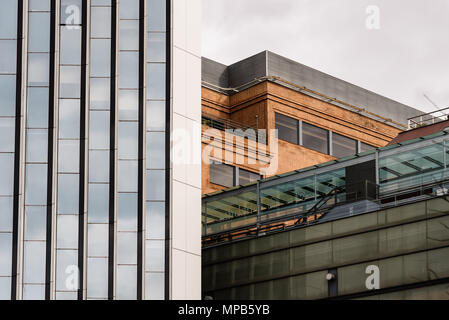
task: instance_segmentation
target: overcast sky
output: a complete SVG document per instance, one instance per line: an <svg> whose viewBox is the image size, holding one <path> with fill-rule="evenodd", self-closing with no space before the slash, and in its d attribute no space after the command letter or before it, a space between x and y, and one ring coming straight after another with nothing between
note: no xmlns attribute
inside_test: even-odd
<svg viewBox="0 0 449 320"><path fill-rule="evenodd" d="M436 110L422 95L426 93L440 108L449 107L449 0L296 0L203 0L203 16L202 55L209 58L228 65L264 50L269 50L296 61L416 108L428 112ZM375 8L367 11L368 6L376 6L379 10L379 29L377 29Z"/></svg>

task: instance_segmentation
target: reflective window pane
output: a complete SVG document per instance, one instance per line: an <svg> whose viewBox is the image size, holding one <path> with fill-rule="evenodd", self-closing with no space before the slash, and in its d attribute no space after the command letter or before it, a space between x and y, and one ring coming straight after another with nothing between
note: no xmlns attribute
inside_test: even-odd
<svg viewBox="0 0 449 320"><path fill-rule="evenodd" d="M139 19L139 0L129 0L125 2L121 2L120 9L120 19Z"/></svg>
<svg viewBox="0 0 449 320"><path fill-rule="evenodd" d="M152 201L161 201L165 200L165 170L147 170L146 176L147 190L147 200Z"/></svg>
<svg viewBox="0 0 449 320"><path fill-rule="evenodd" d="M329 154L328 147L328 131L324 129L302 122L302 128L303 146L317 151L322 153Z"/></svg>
<svg viewBox="0 0 449 320"><path fill-rule="evenodd" d="M214 163L210 164L210 183L215 184L226 187L232 187L234 184L234 168L231 166L219 163Z"/></svg>
<svg viewBox="0 0 449 320"><path fill-rule="evenodd" d="M47 214L47 206L26 206L25 211L25 240L46 240Z"/></svg>
<svg viewBox="0 0 449 320"><path fill-rule="evenodd" d="M154 131L165 130L166 118L165 110L166 106L166 101L147 101L147 110L146 114L147 122L147 130Z"/></svg>
<svg viewBox="0 0 449 320"><path fill-rule="evenodd" d="M28 52L49 52L50 48L50 12L31 12L29 15L29 24L28 28L29 32L28 39Z"/></svg>
<svg viewBox="0 0 449 320"><path fill-rule="evenodd" d="M137 192L137 161L118 161L118 192Z"/></svg>
<svg viewBox="0 0 449 320"><path fill-rule="evenodd" d="M111 7L91 7L91 38L109 38L111 34Z"/></svg>
<svg viewBox="0 0 449 320"><path fill-rule="evenodd" d="M361 142L360 145L360 152L363 152L375 149L377 147Z"/></svg>
<svg viewBox="0 0 449 320"><path fill-rule="evenodd" d="M147 139L146 143L147 149L147 169L165 169L165 132L147 132Z"/></svg>
<svg viewBox="0 0 449 320"><path fill-rule="evenodd" d="M298 120L278 113L275 113L275 127L278 131L278 138L295 144L299 144L298 137L298 129L299 124Z"/></svg>
<svg viewBox="0 0 449 320"><path fill-rule="evenodd" d="M26 169L26 174L25 197L25 204L30 205L46 205L47 201L47 187L42 187L47 185L47 164L27 164Z"/></svg>
<svg viewBox="0 0 449 320"><path fill-rule="evenodd" d="M0 154L0 177L2 177L0 180L0 195L13 195L14 171L14 154Z"/></svg>
<svg viewBox="0 0 449 320"><path fill-rule="evenodd" d="M80 148L78 140L60 140L59 143L58 171L58 172L71 173L79 173L79 160Z"/></svg>
<svg viewBox="0 0 449 320"><path fill-rule="evenodd" d="M165 202L146 202L146 239L165 239Z"/></svg>
<svg viewBox="0 0 449 320"><path fill-rule="evenodd" d="M145 299L148 300L164 300L165 277L164 273L157 273L147 272L145 275Z"/></svg>
<svg viewBox="0 0 449 320"><path fill-rule="evenodd" d="M119 88L126 88L130 89L133 88L138 89L139 71L139 57L138 52L119 52Z"/></svg>
<svg viewBox="0 0 449 320"><path fill-rule="evenodd" d="M89 128L90 132L89 139L89 149L109 149L110 124L110 115L109 111L91 111L89 117L90 115L90 121Z"/></svg>
<svg viewBox="0 0 449 320"><path fill-rule="evenodd" d="M17 41L15 40L0 40L0 51L2 54L0 58L0 73L16 73L16 59Z"/></svg>
<svg viewBox="0 0 449 320"><path fill-rule="evenodd" d="M61 99L59 102L59 139L75 139L79 138L80 134L80 101L71 99Z"/></svg>
<svg viewBox="0 0 449 320"><path fill-rule="evenodd" d="M165 244L164 240L146 240L146 262L145 271L158 271L163 272L165 263L164 258L165 260Z"/></svg>
<svg viewBox="0 0 449 320"><path fill-rule="evenodd" d="M24 248L24 283L45 283L45 277L46 255L46 243L39 241L25 241Z"/></svg>
<svg viewBox="0 0 449 320"><path fill-rule="evenodd" d="M117 231L137 231L137 204L138 202L136 193L119 193L117 197L117 204L118 208L117 213Z"/></svg>
<svg viewBox="0 0 449 320"><path fill-rule="evenodd" d="M137 159L138 155L138 122L119 122L118 129L118 155L119 159Z"/></svg>
<svg viewBox="0 0 449 320"><path fill-rule="evenodd" d="M26 146L26 163L35 162L47 162L48 152L48 147L47 149L48 141L48 134L47 130L33 129L28 129L26 135L27 139Z"/></svg>
<svg viewBox="0 0 449 320"><path fill-rule="evenodd" d="M62 26L60 30L60 65L77 65L81 64L81 28L74 28L70 26Z"/></svg>
<svg viewBox="0 0 449 320"><path fill-rule="evenodd" d="M80 281L75 281L78 274L78 280L79 280L78 261L78 250L57 250L56 257L56 290L71 291L76 291L79 287L79 282Z"/></svg>
<svg viewBox="0 0 449 320"><path fill-rule="evenodd" d="M110 50L111 44L109 39L91 39L91 62L90 67L91 65L90 72L91 76L100 77L108 77L110 74Z"/></svg>
<svg viewBox="0 0 449 320"><path fill-rule="evenodd" d="M110 78L90 78L90 109L110 109Z"/></svg>
<svg viewBox="0 0 449 320"><path fill-rule="evenodd" d="M26 300L44 300L45 298L45 285L24 284L23 289L23 299Z"/></svg>
<svg viewBox="0 0 449 320"><path fill-rule="evenodd" d="M135 300L137 296L137 266L132 266L118 265L117 268L117 282L116 293L117 299L122 300Z"/></svg>
<svg viewBox="0 0 449 320"><path fill-rule="evenodd" d="M102 258L88 258L87 265L87 298L108 298L108 259Z"/></svg>
<svg viewBox="0 0 449 320"><path fill-rule="evenodd" d="M151 0L146 3L148 3L148 25L148 31L166 31L166 0Z"/></svg>
<svg viewBox="0 0 449 320"><path fill-rule="evenodd" d="M0 116L15 116L15 102L16 96L15 98L16 88L16 75L0 75L0 105L2 106L0 109Z"/></svg>
<svg viewBox="0 0 449 320"><path fill-rule="evenodd" d="M156 100L161 99L165 99L165 68L166 68L165 64L159 63L149 63L147 70L147 99L151 99Z"/></svg>
<svg viewBox="0 0 449 320"><path fill-rule="evenodd" d="M17 28L18 4L17 0L2 0L2 10L0 10L0 38L7 38L12 39L17 38Z"/></svg>
<svg viewBox="0 0 449 320"><path fill-rule="evenodd" d="M117 232L117 264L137 264L137 232Z"/></svg>
<svg viewBox="0 0 449 320"><path fill-rule="evenodd" d="M109 151L95 151L91 150L89 153L89 181L92 182L105 182L105 183L109 182Z"/></svg>
<svg viewBox="0 0 449 320"><path fill-rule="evenodd" d="M88 223L109 223L109 184L89 184L88 205Z"/></svg>
<svg viewBox="0 0 449 320"><path fill-rule="evenodd" d="M49 105L48 96L48 88L38 88L28 87L27 112L27 128L44 128L48 127L48 109Z"/></svg>
<svg viewBox="0 0 449 320"><path fill-rule="evenodd" d="M121 20L119 26L120 29L119 34L119 50L139 50L139 20Z"/></svg>
<svg viewBox="0 0 449 320"><path fill-rule="evenodd" d="M339 158L356 154L357 152L357 141L352 139L336 133L332 133L332 145L333 149L332 150L333 156Z"/></svg>
<svg viewBox="0 0 449 320"><path fill-rule="evenodd" d="M0 277L0 300L10 300L11 298L11 277Z"/></svg>
<svg viewBox="0 0 449 320"><path fill-rule="evenodd" d="M48 86L49 82L49 53L28 53L28 86Z"/></svg>
<svg viewBox="0 0 449 320"><path fill-rule="evenodd" d="M165 48L166 44L165 40L166 38L166 34L164 33L149 33L148 36L148 45L147 43L148 49L148 62L165 62L166 57Z"/></svg>
<svg viewBox="0 0 449 320"><path fill-rule="evenodd" d="M242 169L239 169L239 180L238 184L241 185L245 185L252 182L256 181L260 179L260 175L256 173Z"/></svg>
<svg viewBox="0 0 449 320"><path fill-rule="evenodd" d="M65 249L78 249L78 227L79 219L77 215L57 215L57 247Z"/></svg>
<svg viewBox="0 0 449 320"><path fill-rule="evenodd" d="M109 237L108 239L109 231L109 224L88 224L88 257L108 257L108 249Z"/></svg>
<svg viewBox="0 0 449 320"><path fill-rule="evenodd" d="M50 0L29 0L29 11L50 11Z"/></svg>
<svg viewBox="0 0 449 320"><path fill-rule="evenodd" d="M12 232L13 216L13 198L11 197L0 197L0 207L2 211L1 210L0 219L0 232Z"/></svg>
<svg viewBox="0 0 449 320"><path fill-rule="evenodd" d="M0 233L0 276L11 276L11 272L12 250L12 234L10 233L3 233L5 234Z"/></svg>
<svg viewBox="0 0 449 320"><path fill-rule="evenodd" d="M79 178L78 174L58 174L58 200L57 205L58 207L57 212L60 214L75 214L79 212Z"/></svg>
<svg viewBox="0 0 449 320"><path fill-rule="evenodd" d="M119 112L118 110L120 120L138 120L138 90L119 90L118 98Z"/></svg>
<svg viewBox="0 0 449 320"><path fill-rule="evenodd" d="M81 66L60 66L60 89L59 96L62 98L80 98L81 90Z"/></svg>
<svg viewBox="0 0 449 320"><path fill-rule="evenodd" d="M73 28L77 28L74 26L80 25L82 21L81 20L82 4L82 0L61 0L61 7L60 16L61 24L69 25L73 27Z"/></svg>
<svg viewBox="0 0 449 320"><path fill-rule="evenodd" d="M0 152L14 152L15 148L15 119L13 118L0 118Z"/></svg>

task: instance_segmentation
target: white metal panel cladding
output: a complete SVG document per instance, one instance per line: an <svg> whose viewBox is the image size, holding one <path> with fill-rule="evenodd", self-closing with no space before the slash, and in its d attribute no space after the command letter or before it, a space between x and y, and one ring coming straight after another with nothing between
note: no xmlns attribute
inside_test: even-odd
<svg viewBox="0 0 449 320"><path fill-rule="evenodd" d="M196 261L200 256L195 244L200 242L200 234L186 242L191 253L182 258L187 269L176 271L172 266L178 262L172 255L172 221L182 216L188 217L189 229L195 230L195 220L200 226L200 206L185 206L182 211L173 211L172 184L170 144L171 134L176 127L173 122L172 80L177 74L172 61L173 44L172 35L172 13L176 6L184 8L184 20L187 12L195 12L196 27L182 32L190 33L188 44L189 58L175 64L190 74L177 80L192 92L185 97L190 111L182 116L199 123L200 108L199 17L199 1L193 1L190 10L182 0L25 0L5 0L0 15L0 46L5 54L0 57L0 168L2 179L0 185L0 299L160 299L177 298L172 292L182 286L184 297L200 298L200 266ZM200 203L198 168L192 167L192 177L187 177L184 198ZM194 130L192 124L186 123L181 129Z"/></svg>

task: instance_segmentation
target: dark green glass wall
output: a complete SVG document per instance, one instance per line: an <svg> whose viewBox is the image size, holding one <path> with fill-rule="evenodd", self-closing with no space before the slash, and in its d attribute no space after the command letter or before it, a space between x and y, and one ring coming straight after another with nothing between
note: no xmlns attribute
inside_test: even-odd
<svg viewBox="0 0 449 320"><path fill-rule="evenodd" d="M311 299L328 298L328 283L326 275L330 269L337 269L338 296L350 296L356 294L376 295L376 291L369 291L364 285L369 274L365 273L367 265L375 265L379 267L380 275L380 290L396 291L395 295L391 293L377 294L380 298L396 297L409 297L406 293L401 296L400 292L413 289L409 285L440 288L433 285L435 281L449 280L449 198L443 197L347 218L225 245L203 249L203 294L212 296L216 299ZM431 292L425 294L432 296Z"/></svg>

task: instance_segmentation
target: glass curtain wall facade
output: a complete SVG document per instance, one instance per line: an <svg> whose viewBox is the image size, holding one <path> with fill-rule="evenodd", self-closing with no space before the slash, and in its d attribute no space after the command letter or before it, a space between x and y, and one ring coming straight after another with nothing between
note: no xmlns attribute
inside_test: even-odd
<svg viewBox="0 0 449 320"><path fill-rule="evenodd" d="M171 227L178 219L190 220L197 232L188 241L200 247L200 194L188 195L188 190L173 190L173 163L177 156L171 154L172 133L180 123L173 123L173 114L179 107L174 103L187 97L178 88L193 85L193 94L200 93L200 57L192 73L181 75L188 61L172 57L174 43L183 37L194 44L177 45L188 53L194 46L199 53L199 26L184 30L188 12L194 15L189 23L200 25L200 1L192 1L190 6L179 0L5 0L0 15L0 156L0 299L168 299L200 297L200 251L195 265L189 264L190 280L185 270L173 270L178 258L186 265L186 258L173 255L173 239L178 232ZM179 196L197 205L197 212L173 209L173 204ZM200 94L187 105L192 109L197 108L198 118L190 118L200 126ZM199 281L194 287L191 280Z"/></svg>

